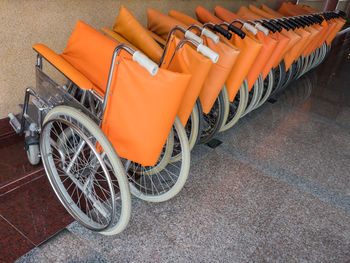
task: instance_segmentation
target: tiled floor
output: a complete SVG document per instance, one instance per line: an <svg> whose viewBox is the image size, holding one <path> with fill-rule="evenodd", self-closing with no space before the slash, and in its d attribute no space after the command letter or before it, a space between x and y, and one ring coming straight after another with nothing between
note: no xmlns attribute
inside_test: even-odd
<svg viewBox="0 0 350 263"><path fill-rule="evenodd" d="M51 189L49 182L47 180L41 165L35 166L31 166L28 161L24 148L23 137L15 135L8 125L8 120L0 120L0 227L0 262L12 262L22 255L26 253L43 242L50 237L70 224L73 220L59 202Z"/></svg>
<svg viewBox="0 0 350 263"><path fill-rule="evenodd" d="M276 103L268 103L244 118L232 129L218 136L223 143L214 150L202 144L195 148L192 154L192 164L189 179L181 193L166 203L154 204L133 199L132 219L128 228L117 236L107 237L89 231L75 223L45 243L39 246L18 260L18 262L292 262L350 262L350 60L350 49L338 46L326 61L317 69L291 85L278 99ZM26 242L22 237L18 237L22 242ZM31 213L29 208L25 213Z"/></svg>

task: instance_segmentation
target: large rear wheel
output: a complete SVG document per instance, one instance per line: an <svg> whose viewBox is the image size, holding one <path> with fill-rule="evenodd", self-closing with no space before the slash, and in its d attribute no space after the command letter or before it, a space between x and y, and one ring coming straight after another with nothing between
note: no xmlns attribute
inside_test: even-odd
<svg viewBox="0 0 350 263"><path fill-rule="evenodd" d="M229 111L228 116L226 121L221 127L220 132L225 131L229 129L235 125L242 115L245 109L247 102L247 93L248 89L247 88L243 83L232 102L229 102L229 97L228 92L225 85L223 90L224 100L228 102L229 104Z"/></svg>
<svg viewBox="0 0 350 263"><path fill-rule="evenodd" d="M228 103L225 103L223 92L223 90L222 89L213 106L208 114L204 114L202 111L203 124L202 128L202 132L200 136L199 143L205 143L209 141L215 136L220 129L223 123L227 118L229 110L229 106Z"/></svg>
<svg viewBox="0 0 350 263"><path fill-rule="evenodd" d="M108 235L116 234L124 230L128 223L131 211L131 201L129 187L124 169L116 152L97 124L79 110L65 106L59 106L52 109L45 117L40 140L42 161L51 186L59 199L68 212L80 223L89 229Z"/></svg>
<svg viewBox="0 0 350 263"><path fill-rule="evenodd" d="M183 126L178 116L175 120L174 124L169 136L174 138L166 141L173 141L173 147L171 147L172 151L169 156L179 155L178 161L170 161L170 157L162 169L155 170L153 166L143 166L135 162L125 161L125 164L130 185L131 194L143 200L153 202L162 202L170 199L180 192L186 181L188 176L190 165L190 153L187 135ZM167 149L167 142L163 147ZM160 159L164 158L163 154L161 154ZM172 152L176 150L176 154Z"/></svg>

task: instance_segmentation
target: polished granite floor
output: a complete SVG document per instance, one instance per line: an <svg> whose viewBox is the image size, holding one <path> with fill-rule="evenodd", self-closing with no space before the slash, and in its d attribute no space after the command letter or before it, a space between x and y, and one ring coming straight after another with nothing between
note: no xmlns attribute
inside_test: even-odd
<svg viewBox="0 0 350 263"><path fill-rule="evenodd" d="M46 242L35 248L18 260L18 262L293 262L350 262L350 68L350 40L341 41L334 48L328 59L318 68L292 84L278 97L276 103L267 103L243 119L232 129L217 136L223 143L214 150L202 144L195 148L192 154L192 164L189 179L181 193L172 200L160 204L148 203L133 199L133 211L129 227L122 234L112 237L106 237L89 231L77 224L73 223Z"/></svg>

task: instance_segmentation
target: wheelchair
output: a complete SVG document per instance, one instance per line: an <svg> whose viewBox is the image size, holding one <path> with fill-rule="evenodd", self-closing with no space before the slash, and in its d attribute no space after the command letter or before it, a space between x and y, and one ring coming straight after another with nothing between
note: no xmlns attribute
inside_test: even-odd
<svg viewBox="0 0 350 263"><path fill-rule="evenodd" d="M170 199L180 192L188 176L190 164L190 154L187 136L180 120L176 115L191 75L162 69L139 51L125 44L119 44L83 22L78 21L63 53L59 55L44 45L36 43L33 47L37 53L36 72L36 89L27 87L21 116L9 113L10 123L16 132L25 136L25 148L31 165L37 165L41 159L50 183L58 199L75 220L87 228L105 235L113 235L119 233L125 229L130 218L131 208L131 194L141 199L152 202L162 202ZM64 77L66 85L60 85L42 69L45 61ZM176 161L170 161L175 148L179 157Z"/></svg>

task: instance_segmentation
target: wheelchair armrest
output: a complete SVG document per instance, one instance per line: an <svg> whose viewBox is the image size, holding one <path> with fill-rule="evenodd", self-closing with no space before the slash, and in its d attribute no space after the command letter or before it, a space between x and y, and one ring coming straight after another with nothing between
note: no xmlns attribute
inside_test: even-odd
<svg viewBox="0 0 350 263"><path fill-rule="evenodd" d="M96 91L96 86L87 78L80 72L75 68L61 56L57 54L48 47L42 44L34 44L33 49L42 56L50 63L78 86L83 89L89 90L91 89L95 89Z"/></svg>

